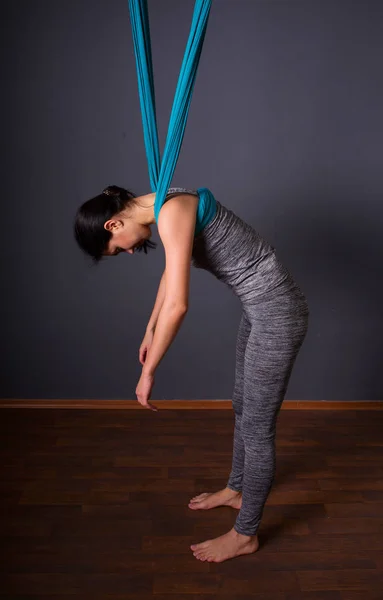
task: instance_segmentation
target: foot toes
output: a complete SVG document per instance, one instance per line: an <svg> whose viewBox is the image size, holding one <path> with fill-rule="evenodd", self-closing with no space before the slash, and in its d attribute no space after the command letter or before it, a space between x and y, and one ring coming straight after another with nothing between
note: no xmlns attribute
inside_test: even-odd
<svg viewBox="0 0 383 600"><path fill-rule="evenodd" d="M188 506L191 507L196 508L203 507L204 505L205 498L201 498L203 499L191 501Z"/></svg>
<svg viewBox="0 0 383 600"><path fill-rule="evenodd" d="M200 494L192 498L191 501L196 501L201 499L207 496L209 494L207 493L203 493L201 494Z"/></svg>
<svg viewBox="0 0 383 600"><path fill-rule="evenodd" d="M189 547L195 552L199 553L203 552L206 548L207 547L207 543L205 542L202 543L194 544Z"/></svg>
<svg viewBox="0 0 383 600"><path fill-rule="evenodd" d="M206 541L199 544L198 545L198 549L200 549L202 551L206 551L206 550L209 546L210 545L210 541Z"/></svg>

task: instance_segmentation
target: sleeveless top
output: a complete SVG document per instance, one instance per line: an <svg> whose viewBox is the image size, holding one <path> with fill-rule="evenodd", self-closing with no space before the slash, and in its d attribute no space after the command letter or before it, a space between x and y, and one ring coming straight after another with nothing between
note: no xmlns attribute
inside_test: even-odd
<svg viewBox="0 0 383 600"><path fill-rule="evenodd" d="M304 298L303 294L290 273L277 257L273 246L269 243L249 224L223 205L210 193L206 194L207 187L194 190L183 188L169 188L165 201L174 194L181 193L189 193L200 196L200 203L198 210L199 219L198 230L194 237L191 261L193 267L206 270L228 286L243 304L255 304L274 297L289 292ZM214 213L210 203L214 198ZM201 202L201 191L206 203Z"/></svg>

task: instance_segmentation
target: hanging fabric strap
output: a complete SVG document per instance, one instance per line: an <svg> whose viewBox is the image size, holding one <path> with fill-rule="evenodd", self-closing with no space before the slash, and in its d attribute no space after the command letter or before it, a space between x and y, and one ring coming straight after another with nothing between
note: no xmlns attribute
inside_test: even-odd
<svg viewBox="0 0 383 600"><path fill-rule="evenodd" d="M172 108L162 161L160 157L158 138L153 70L147 0L129 0L129 6L136 61L137 76L145 145L151 189L156 195L154 211L156 218L163 203L174 174L183 139L198 66L205 36L212 0L196 0L195 4L190 32L179 76Z"/></svg>

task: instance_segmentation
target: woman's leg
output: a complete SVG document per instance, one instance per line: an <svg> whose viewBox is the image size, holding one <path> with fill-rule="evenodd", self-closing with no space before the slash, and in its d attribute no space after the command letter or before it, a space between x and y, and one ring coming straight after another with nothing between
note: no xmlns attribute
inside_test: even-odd
<svg viewBox="0 0 383 600"><path fill-rule="evenodd" d="M245 455L242 488L242 505L234 526L235 531L240 534L253 536L257 533L264 507L274 479L276 463L275 447L276 422L278 413L285 395L294 363L307 331L308 321L308 308L304 301L293 304L287 299L287 306L280 303L256 308L250 333L246 347L244 365L244 384L241 429Z"/></svg>
<svg viewBox="0 0 383 600"><path fill-rule="evenodd" d="M232 400L233 409L235 414L234 436L233 443L232 469L228 480L227 487L235 491L241 491L244 467L245 453L244 445L241 432L241 422L243 406L244 382L244 367L246 347L251 329L251 324L243 310L237 336L236 347L235 381Z"/></svg>

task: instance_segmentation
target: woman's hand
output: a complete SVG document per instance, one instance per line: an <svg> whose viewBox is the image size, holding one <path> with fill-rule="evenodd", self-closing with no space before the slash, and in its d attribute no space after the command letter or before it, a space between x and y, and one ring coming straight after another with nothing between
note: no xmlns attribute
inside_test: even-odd
<svg viewBox="0 0 383 600"><path fill-rule="evenodd" d="M154 334L154 330L153 329L146 332L140 347L139 350L139 361L143 366L145 363L145 361L150 348L153 341Z"/></svg>
<svg viewBox="0 0 383 600"><path fill-rule="evenodd" d="M136 392L137 398L139 403L146 408L150 409L154 411L159 411L156 407L149 403L149 401L154 383L154 375L145 374L143 370L141 376L136 388Z"/></svg>

